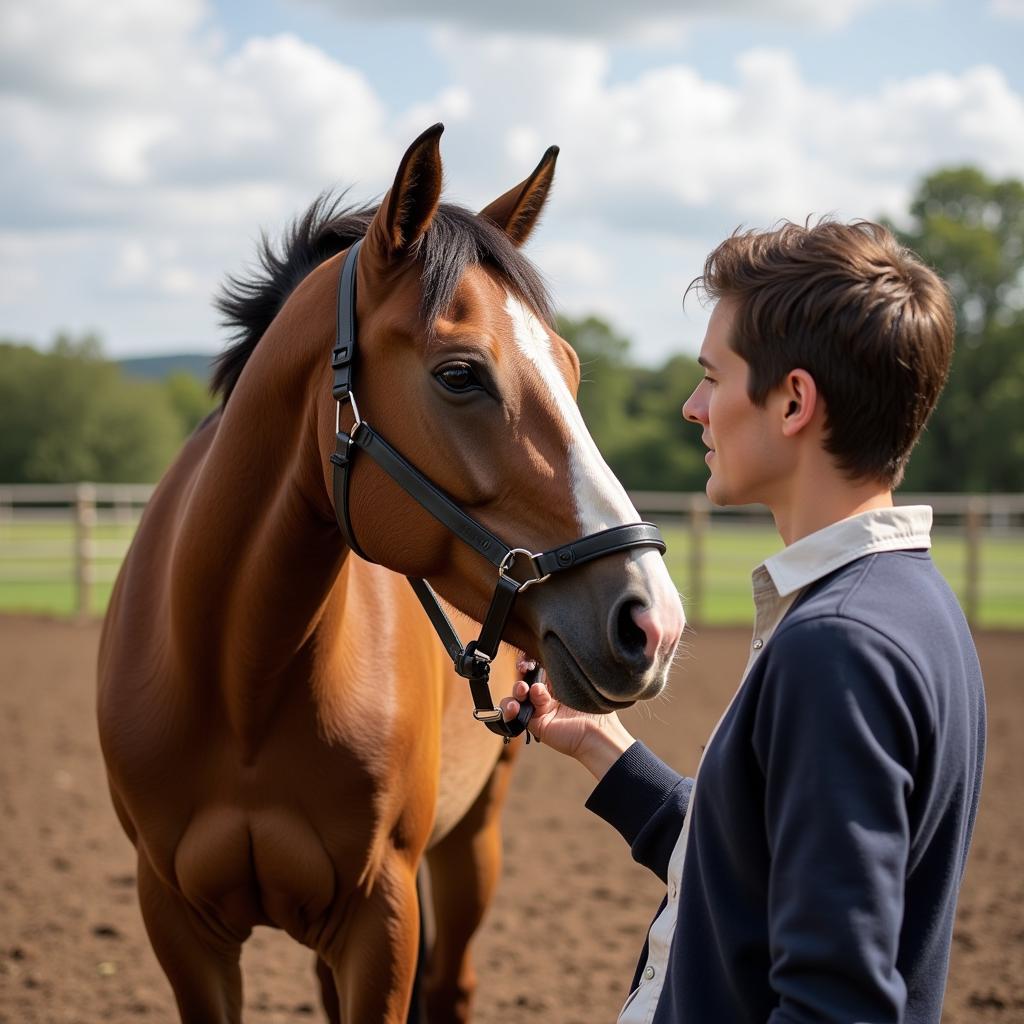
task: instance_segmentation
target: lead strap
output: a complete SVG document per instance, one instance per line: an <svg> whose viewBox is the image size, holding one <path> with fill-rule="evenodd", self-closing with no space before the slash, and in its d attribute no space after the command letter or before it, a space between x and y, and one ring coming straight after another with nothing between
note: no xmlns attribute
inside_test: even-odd
<svg viewBox="0 0 1024 1024"><path fill-rule="evenodd" d="M463 646L457 633L429 584L423 579L406 577L442 642L457 672L468 680L474 704L474 717L507 742L524 732L533 712L533 707L528 699L522 702L517 717L511 721L504 720L498 707L494 704L489 685L490 666L500 644L502 633L520 585L506 577L500 578L479 639Z"/></svg>

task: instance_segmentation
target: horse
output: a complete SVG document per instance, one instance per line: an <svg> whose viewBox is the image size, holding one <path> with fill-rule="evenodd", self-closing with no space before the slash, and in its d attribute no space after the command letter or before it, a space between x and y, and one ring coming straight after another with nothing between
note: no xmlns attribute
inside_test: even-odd
<svg viewBox="0 0 1024 1024"><path fill-rule="evenodd" d="M495 563L456 536L372 458L354 459L347 468L344 517L335 496L338 446L369 419L448 503L527 555L584 535L625 529L640 518L586 431L575 402L580 362L556 331L545 286L520 249L539 219L552 184L557 148L549 149L532 175L477 213L441 200L440 124L411 143L382 202L356 209L324 194L290 228L279 251L264 237L253 277L229 277L218 304L236 334L215 365L212 382L221 404L195 431L155 488L117 578L103 626L98 663L98 725L113 806L137 853L137 893L147 934L185 1022L238 1022L243 1008L240 949L255 926L280 928L313 951L324 1011L331 1022L399 1024L418 1013L421 924L417 879L425 862L434 939L420 966L426 1020L467 1022L477 984L468 946L497 884L501 847L499 813L521 742L506 744L478 723L470 694L402 576L419 579L446 602L460 632L487 619ZM601 714L660 694L684 623L682 607L659 552L649 542L612 548L522 592L505 614L491 681L508 693L519 653L546 665L567 705ZM350 401L336 398L339 279L357 244L362 248L350 271L360 346ZM498 581L514 576L504 559Z"/></svg>

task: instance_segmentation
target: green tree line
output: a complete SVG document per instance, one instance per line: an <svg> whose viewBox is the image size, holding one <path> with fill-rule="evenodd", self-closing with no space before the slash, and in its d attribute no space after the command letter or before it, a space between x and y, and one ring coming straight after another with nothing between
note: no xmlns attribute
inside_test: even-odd
<svg viewBox="0 0 1024 1024"><path fill-rule="evenodd" d="M958 310L957 347L949 382L908 470L904 489L930 491L1024 491L1024 182L992 179L972 167L941 169L922 180L913 198L906 226L896 234L948 281ZM157 480L182 442L213 405L204 380L183 372L154 381L129 376L103 357L98 339L59 337L48 352L0 340L0 482L144 482ZM682 420L679 409L703 373L692 356L676 354L658 367L645 367L634 360L628 339L599 317L560 318L559 329L580 355L583 372L579 398L582 413L610 465L630 490L700 490L707 479L699 430Z"/></svg>
<svg viewBox="0 0 1024 1024"><path fill-rule="evenodd" d="M58 335L50 351L43 352L26 345L0 341L0 481L7 483L87 481L109 483L156 481L170 463L180 444L214 405L205 382L189 373L172 373L158 382L125 375L117 364L104 358L98 338Z"/></svg>
<svg viewBox="0 0 1024 1024"><path fill-rule="evenodd" d="M909 465L902 488L908 491L961 492L1024 491L1024 183L1018 180L992 180L974 167L940 169L919 183L904 230L890 224L902 243L914 250L948 282L956 307L958 328L955 354L947 386ZM702 490L706 479L700 431L681 420L681 405L703 373L692 358L677 354L656 370L633 364L627 341L601 320L592 318L561 320L560 330L579 352L584 372L579 398L584 417L611 466L629 488L659 490Z"/></svg>

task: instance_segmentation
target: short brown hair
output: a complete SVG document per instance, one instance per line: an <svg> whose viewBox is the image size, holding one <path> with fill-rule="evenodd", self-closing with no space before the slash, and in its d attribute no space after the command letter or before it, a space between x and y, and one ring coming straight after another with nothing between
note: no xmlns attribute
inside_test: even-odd
<svg viewBox="0 0 1024 1024"><path fill-rule="evenodd" d="M749 365L748 394L760 406L791 369L802 368L812 375L826 405L828 435L824 447L852 479L874 479L893 487L901 481L908 458L947 379L953 348L955 317L947 288L938 276L881 225L865 221L843 224L826 219L804 227L787 221L769 232L735 232L707 257L703 275L692 283L713 299L729 297L738 305L730 345Z"/></svg>

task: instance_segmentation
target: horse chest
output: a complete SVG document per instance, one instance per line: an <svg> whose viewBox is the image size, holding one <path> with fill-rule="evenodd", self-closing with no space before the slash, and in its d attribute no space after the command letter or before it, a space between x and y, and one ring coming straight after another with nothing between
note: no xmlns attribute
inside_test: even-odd
<svg viewBox="0 0 1024 1024"><path fill-rule="evenodd" d="M440 769L435 820L428 847L442 840L466 815L484 788L503 749L501 739L484 729L472 718L472 703L464 680L455 678L442 716ZM501 665L508 657L504 657L495 663L500 687L503 675L511 675L508 666Z"/></svg>

